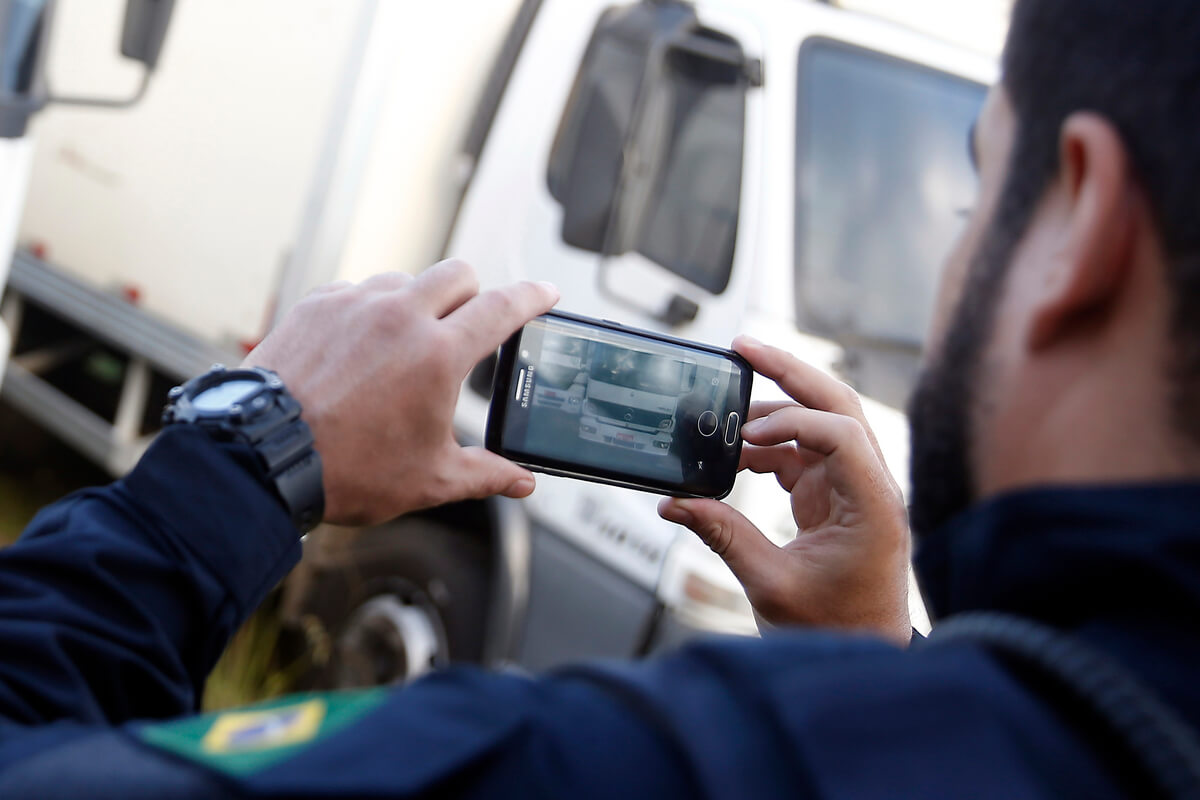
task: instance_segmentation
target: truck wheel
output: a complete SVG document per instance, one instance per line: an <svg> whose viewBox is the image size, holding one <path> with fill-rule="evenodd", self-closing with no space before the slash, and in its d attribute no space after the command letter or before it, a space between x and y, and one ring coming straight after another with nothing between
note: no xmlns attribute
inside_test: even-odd
<svg viewBox="0 0 1200 800"><path fill-rule="evenodd" d="M328 664L315 675L318 688L347 688L404 682L451 661L480 662L483 654L491 576L484 533L470 534L432 520L413 517L358 531L333 563L319 568L306 594L305 615L309 623L318 622L328 644Z"/></svg>

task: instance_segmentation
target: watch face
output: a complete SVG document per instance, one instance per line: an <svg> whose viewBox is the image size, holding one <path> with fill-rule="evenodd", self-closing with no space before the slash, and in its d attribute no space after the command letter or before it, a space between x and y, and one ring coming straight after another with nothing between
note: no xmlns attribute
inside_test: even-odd
<svg viewBox="0 0 1200 800"><path fill-rule="evenodd" d="M193 406L197 411L209 413L226 411L233 405L246 399L258 392L263 386L263 382L256 380L238 379L225 382L209 388L196 395L191 402Z"/></svg>

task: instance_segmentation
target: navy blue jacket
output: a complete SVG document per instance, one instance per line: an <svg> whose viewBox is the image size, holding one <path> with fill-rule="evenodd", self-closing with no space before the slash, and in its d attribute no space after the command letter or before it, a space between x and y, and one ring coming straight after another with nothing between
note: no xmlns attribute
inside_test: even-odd
<svg viewBox="0 0 1200 800"><path fill-rule="evenodd" d="M82 492L40 513L18 543L0 552L0 798L426 797L674 797L987 798L1136 796L1115 760L1066 714L1008 672L993 655L967 642L902 650L870 638L800 631L703 642L648 662L588 664L534 679L456 667L400 689L294 697L242 713L194 716L204 679L231 634L298 559L297 536L245 447L212 442L200 431L179 428L165 431L131 475L107 488ZM980 506L924 545L920 566L929 600L939 614L991 608L1015 612L1070 630L1129 666L1195 725L1200 719L1200 635L1200 487L1178 485L1025 492Z"/></svg>

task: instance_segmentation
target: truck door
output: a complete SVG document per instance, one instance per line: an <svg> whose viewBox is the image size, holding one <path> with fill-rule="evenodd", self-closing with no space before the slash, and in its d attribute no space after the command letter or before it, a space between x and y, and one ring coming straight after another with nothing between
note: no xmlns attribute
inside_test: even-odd
<svg viewBox="0 0 1200 800"><path fill-rule="evenodd" d="M757 182L759 99L763 71L755 31L706 8L676 3L644 3L610 8L601 15L586 50L555 137L547 168L547 186L561 210L560 238L568 248L594 256L592 313L714 341L725 340L737 324L745 301L746 264L751 258Z"/></svg>

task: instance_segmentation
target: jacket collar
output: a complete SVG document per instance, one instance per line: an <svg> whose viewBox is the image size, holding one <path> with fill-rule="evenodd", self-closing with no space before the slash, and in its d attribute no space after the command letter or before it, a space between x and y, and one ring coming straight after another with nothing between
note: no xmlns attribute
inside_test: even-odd
<svg viewBox="0 0 1200 800"><path fill-rule="evenodd" d="M935 618L972 610L995 610L1018 614L1062 627L1078 627L1104 618L1171 617L1192 621L1200 611L1200 482L1109 487L1080 487L1028 490L999 496L970 509L923 542L917 557L917 569L927 604Z"/></svg>

